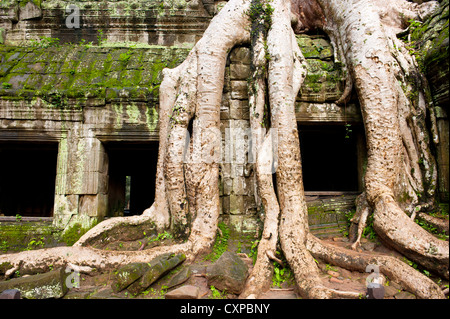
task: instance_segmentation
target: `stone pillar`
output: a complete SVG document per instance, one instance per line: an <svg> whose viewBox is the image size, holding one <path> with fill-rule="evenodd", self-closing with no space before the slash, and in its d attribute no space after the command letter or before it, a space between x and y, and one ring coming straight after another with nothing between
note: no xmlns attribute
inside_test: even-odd
<svg viewBox="0 0 450 319"><path fill-rule="evenodd" d="M248 92L247 80L250 75L250 49L245 47L238 47L231 50L225 73L224 89L221 110L221 125L223 152L221 168L221 177L220 190L222 209L222 216L237 233L255 232L256 228L256 215L257 207L255 199L253 163L249 163L249 145L251 138L248 103Z"/></svg>
<svg viewBox="0 0 450 319"><path fill-rule="evenodd" d="M108 179L108 159L103 145L97 138L93 137L85 136L82 129L76 129L69 131L68 136L61 139L59 144L56 185L55 190L54 221L55 226L66 228L69 224L80 223L85 227L89 227L93 222L103 219L106 214L107 209Z"/></svg>

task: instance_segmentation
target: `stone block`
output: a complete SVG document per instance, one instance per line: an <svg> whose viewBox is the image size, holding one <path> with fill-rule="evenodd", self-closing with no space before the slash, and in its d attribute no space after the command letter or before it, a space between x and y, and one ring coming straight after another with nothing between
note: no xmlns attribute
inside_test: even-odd
<svg viewBox="0 0 450 319"><path fill-rule="evenodd" d="M169 281L167 285L167 286L169 289L176 286L180 285L187 281L190 277L192 273L191 267L187 266L183 266L181 270L174 275Z"/></svg>
<svg viewBox="0 0 450 319"><path fill-rule="evenodd" d="M20 20L26 20L37 19L42 17L42 11L40 5L40 1L34 0L28 0L28 1L25 6L20 5L19 8L19 14Z"/></svg>
<svg viewBox="0 0 450 319"><path fill-rule="evenodd" d="M245 212L245 197L240 195L231 194L229 197L230 197L230 214L237 215L246 213Z"/></svg>
<svg viewBox="0 0 450 319"><path fill-rule="evenodd" d="M245 190L245 178L241 176L236 176L233 180L233 184L232 189L235 195L246 195Z"/></svg>
<svg viewBox="0 0 450 319"><path fill-rule="evenodd" d="M137 280L130 285L127 289L130 293L135 294L135 295L143 291L160 278L168 272L176 267L183 262L187 257L183 254L179 254L175 255L168 253L155 258L149 262L149 269Z"/></svg>
<svg viewBox="0 0 450 319"><path fill-rule="evenodd" d="M246 100L236 100L234 99L230 101L229 108L230 112L229 110L230 119L242 120L250 118L249 117L249 110L248 101Z"/></svg>
<svg viewBox="0 0 450 319"><path fill-rule="evenodd" d="M16 289L20 291L22 298L29 299L38 299L61 298L67 293L68 289L66 282L66 279L70 273L65 272L64 268L60 268L49 272L41 274L16 278L6 281L0 282L0 291L4 291L8 289Z"/></svg>
<svg viewBox="0 0 450 319"><path fill-rule="evenodd" d="M229 178L230 177L227 177L223 178L223 195L230 195L233 189L233 179Z"/></svg>
<svg viewBox="0 0 450 319"><path fill-rule="evenodd" d="M79 203L79 214L83 214L92 217L97 217L101 218L106 216L108 201L108 194L98 194L96 195L81 195Z"/></svg>
<svg viewBox="0 0 450 319"><path fill-rule="evenodd" d="M231 81L231 98L241 100L248 99L248 92L247 81L242 81L235 80Z"/></svg>
<svg viewBox="0 0 450 319"><path fill-rule="evenodd" d="M222 213L225 214L230 214L230 196L223 196L222 199Z"/></svg>
<svg viewBox="0 0 450 319"><path fill-rule="evenodd" d="M165 299L198 299L199 297L200 291L199 287L194 286L190 285L187 285L180 287L165 294Z"/></svg>
<svg viewBox="0 0 450 319"><path fill-rule="evenodd" d="M233 62L237 62L239 63L248 64L248 66L251 62L251 57L250 48L244 47L238 47L234 49L233 49L230 54L230 61Z"/></svg>
<svg viewBox="0 0 450 319"><path fill-rule="evenodd" d="M207 274L208 286L213 286L221 291L225 290L230 293L239 294L242 292L248 273L248 267L237 254L227 251L214 263L214 264L207 269Z"/></svg>
<svg viewBox="0 0 450 319"><path fill-rule="evenodd" d="M0 299L20 299L20 291L16 289L8 289L0 293Z"/></svg>
<svg viewBox="0 0 450 319"><path fill-rule="evenodd" d="M114 292L119 292L123 290L143 276L144 273L149 270L150 266L146 263L131 263L118 269L114 274L113 282L111 286Z"/></svg>
<svg viewBox="0 0 450 319"><path fill-rule="evenodd" d="M230 228L234 233L244 235L251 235L256 238L258 237L259 225L258 227L259 220L256 216L250 215L229 215L229 224Z"/></svg>
<svg viewBox="0 0 450 319"><path fill-rule="evenodd" d="M247 79L250 75L251 74L250 65L246 64L238 63L232 63L230 66L230 79L233 80L247 80Z"/></svg>

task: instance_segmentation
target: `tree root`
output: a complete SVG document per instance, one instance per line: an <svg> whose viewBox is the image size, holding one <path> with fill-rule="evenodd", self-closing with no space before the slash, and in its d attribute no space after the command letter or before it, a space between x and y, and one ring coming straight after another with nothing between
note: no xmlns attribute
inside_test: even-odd
<svg viewBox="0 0 450 319"><path fill-rule="evenodd" d="M4 275L7 277L13 275L12 269L19 271L21 275L32 274L49 271L51 266L52 268L64 267L68 265L75 269L86 270L85 266L100 271L111 269L115 269L123 265L135 262L149 262L154 258L165 253L182 253L191 259L195 255L195 251L192 251L192 243L188 242L184 243L165 247L164 246L142 251L112 251L79 246L65 247L58 247L45 249L41 249L37 251L25 251L8 255L0 255L0 264L6 263L10 265Z"/></svg>
<svg viewBox="0 0 450 319"><path fill-rule="evenodd" d="M314 256L334 265L354 271L366 272L367 266L372 265L377 265L382 273L392 280L400 283L404 287L418 297L426 299L443 299L445 297L440 288L430 279L405 263L394 257L381 255L377 256L361 253L357 253L353 251L325 244L309 233L307 240L307 248Z"/></svg>
<svg viewBox="0 0 450 319"><path fill-rule="evenodd" d="M160 133L155 204L141 216L115 218L104 221L89 231L72 247L60 247L0 256L0 265L9 265L4 274L10 276L17 270L22 274L48 271L50 266L56 267L68 265L82 271L103 270L134 262L147 262L164 253L184 253L189 261L211 248L215 237L219 219L218 163L220 139L220 106L227 53L236 45L250 42L249 0L230 0L218 14L183 63L173 70L164 70L160 98ZM266 289L272 274L272 260L278 260L274 253L278 239L287 261L293 272L300 295L305 298L360 298L360 293L339 291L322 286L314 256L344 268L363 272L371 265L378 266L381 272L421 298L444 298L444 294L434 282L398 259L388 256L374 256L327 245L310 234L302 178L302 168L295 110L295 100L305 75L305 61L296 43L291 25L290 2L285 0L271 0L272 10L265 11L271 15L267 37L259 38L252 44L258 57L270 55L269 63L254 57L257 89L249 93L252 131L256 153L258 191L266 212L263 235L258 248L258 258L241 297L255 296ZM339 39L338 48L346 62L350 75L342 100L348 98L353 84L360 99L368 144L368 162L365 180L366 187L364 203L358 213L359 219L358 236L353 248L358 245L367 217L373 208L375 230L382 240L413 260L447 278L449 261L448 242L438 240L412 221L395 202L395 190L402 168L403 155L408 155L410 160L417 157L413 137L421 135L422 123L400 120L407 112L399 112L407 101L391 68L394 63L378 12L372 1L318 0L326 16L329 30L335 30L334 39ZM106 234L114 234L124 226L148 226L157 230L168 229L188 239L184 243L135 251L108 251L89 247ZM273 155L271 134L259 134L266 101L265 86L268 90L270 128L277 131L277 153ZM423 137L419 142L418 152L425 152L426 170L435 167ZM272 167L277 160L276 193L272 177L265 167ZM424 114L423 95L417 106L417 114ZM187 130L192 122L192 136L186 151ZM402 134L401 129L409 126L413 132L409 135ZM435 174L423 178L433 186ZM401 8L407 1L393 0ZM260 72L262 65L268 65L267 72ZM399 63L410 64L400 56ZM433 188L426 193L433 196Z"/></svg>

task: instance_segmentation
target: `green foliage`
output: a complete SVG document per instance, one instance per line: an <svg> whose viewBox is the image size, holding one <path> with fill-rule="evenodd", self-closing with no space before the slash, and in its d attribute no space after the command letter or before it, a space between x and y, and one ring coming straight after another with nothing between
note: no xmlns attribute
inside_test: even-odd
<svg viewBox="0 0 450 319"><path fill-rule="evenodd" d="M253 264L255 264L257 259L258 249L258 247L260 240L254 240L256 241L252 241L249 255L248 256L253 259Z"/></svg>
<svg viewBox="0 0 450 319"><path fill-rule="evenodd" d="M228 226L225 223L221 222L218 225L220 232L216 237L212 252L206 256L205 256L204 260L209 260L213 262L217 260L228 248L228 240L230 235L230 231Z"/></svg>
<svg viewBox="0 0 450 319"><path fill-rule="evenodd" d="M75 223L70 227L62 234L61 239L64 242L69 246L71 246L83 235L92 227L94 227L96 223L93 223L90 228L86 228L84 227L79 223Z"/></svg>
<svg viewBox="0 0 450 319"><path fill-rule="evenodd" d="M162 232L164 233L160 233L154 238L149 239L149 242L153 242L160 241L167 239L173 239L173 238L172 234L171 234L166 231ZM144 234L145 236L145 231Z"/></svg>
<svg viewBox="0 0 450 319"><path fill-rule="evenodd" d="M211 293L212 291L212 296L210 296L210 299L226 299L227 297L226 289L222 292L218 290L218 289L211 285L210 287Z"/></svg>
<svg viewBox="0 0 450 319"><path fill-rule="evenodd" d="M294 276L289 266L281 266L278 262L274 262L273 264L274 266L274 270L272 278L272 286L281 288L281 285L286 282L291 284L294 280Z"/></svg>
<svg viewBox="0 0 450 319"><path fill-rule="evenodd" d="M437 228L432 225L421 219L416 218L415 221L417 224L430 233L434 234L437 237L442 240L447 240L449 239L449 235L444 232L446 231L439 232Z"/></svg>
<svg viewBox="0 0 450 319"><path fill-rule="evenodd" d="M348 237L349 233L349 229L351 225L351 220L356 212L356 211L357 210L353 209L345 212L344 214L346 221L346 227L341 230L342 234L344 237Z"/></svg>
<svg viewBox="0 0 450 319"><path fill-rule="evenodd" d="M131 58L132 56L133 51L130 49L125 53L121 53L119 57L119 61L121 61L123 65L126 65Z"/></svg>
<svg viewBox="0 0 450 319"><path fill-rule="evenodd" d="M9 245L7 241L6 240L2 240L0 243L0 251L6 252L7 250L8 252L9 246Z"/></svg>
<svg viewBox="0 0 450 319"><path fill-rule="evenodd" d="M7 82L3 82L2 84L2 88L7 89L11 88L13 86L11 84Z"/></svg>
<svg viewBox="0 0 450 319"><path fill-rule="evenodd" d="M350 128L352 128L351 124L347 124L349 123L345 124L345 128L346 132L345 139L349 139L352 133L352 129Z"/></svg>
<svg viewBox="0 0 450 319"><path fill-rule="evenodd" d="M100 44L101 46L104 41L104 34L102 29L98 29L97 32L97 39L99 47L100 46Z"/></svg>
<svg viewBox="0 0 450 319"><path fill-rule="evenodd" d="M32 238L28 244L26 250L32 250L40 248L43 248L45 244L44 242L45 238L43 237L42 237L39 239Z"/></svg>
<svg viewBox="0 0 450 319"><path fill-rule="evenodd" d="M373 214L370 214L367 219L366 226L363 231L363 236L368 239L376 239L377 237L376 233L373 227L373 223L374 219L373 218Z"/></svg>
<svg viewBox="0 0 450 319"><path fill-rule="evenodd" d="M56 38L41 36L39 36L40 40L39 41L35 40L31 40L29 41L32 47L44 48L55 47L59 47L60 45L60 39Z"/></svg>

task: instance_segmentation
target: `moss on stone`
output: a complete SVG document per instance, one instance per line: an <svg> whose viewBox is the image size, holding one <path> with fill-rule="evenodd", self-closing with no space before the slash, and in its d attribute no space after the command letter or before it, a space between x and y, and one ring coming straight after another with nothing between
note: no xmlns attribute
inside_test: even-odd
<svg viewBox="0 0 450 319"><path fill-rule="evenodd" d="M176 67L189 53L189 48L150 46L143 48L133 48L113 47L109 48L89 47L82 45L68 44L45 49L36 47L31 48L5 47L0 47L0 61L2 62L0 70L0 83L8 83L8 88L0 88L0 96L15 96L25 99L36 97L44 97L50 104L53 101L47 97L55 94L67 98L104 98L111 99L118 98L116 93L124 90L129 92L125 95L132 100L154 100L158 98L159 86L162 80L161 72L166 67ZM56 106L64 107L65 105L60 103Z"/></svg>

